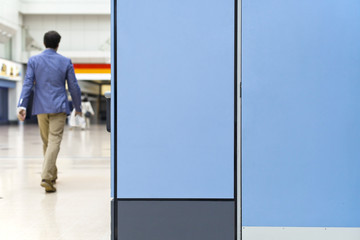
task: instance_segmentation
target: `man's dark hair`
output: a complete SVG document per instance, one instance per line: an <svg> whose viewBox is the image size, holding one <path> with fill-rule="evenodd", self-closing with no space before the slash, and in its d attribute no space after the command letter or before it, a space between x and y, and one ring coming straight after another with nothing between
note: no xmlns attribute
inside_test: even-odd
<svg viewBox="0 0 360 240"><path fill-rule="evenodd" d="M54 49L58 48L61 37L59 33L55 31L49 31L44 34L44 43L46 47L46 48L50 48Z"/></svg>

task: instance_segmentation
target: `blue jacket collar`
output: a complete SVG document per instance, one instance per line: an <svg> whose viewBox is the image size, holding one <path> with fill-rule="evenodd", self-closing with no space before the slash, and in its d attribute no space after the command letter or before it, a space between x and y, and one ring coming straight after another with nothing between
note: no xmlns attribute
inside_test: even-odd
<svg viewBox="0 0 360 240"><path fill-rule="evenodd" d="M44 50L43 53L50 54L56 53L56 51L55 50L51 48L48 48Z"/></svg>

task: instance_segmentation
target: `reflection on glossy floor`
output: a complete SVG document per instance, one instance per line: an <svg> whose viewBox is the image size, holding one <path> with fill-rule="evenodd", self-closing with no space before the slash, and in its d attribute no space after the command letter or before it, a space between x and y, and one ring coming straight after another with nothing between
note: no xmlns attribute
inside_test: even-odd
<svg viewBox="0 0 360 240"><path fill-rule="evenodd" d="M95 240L110 239L110 135L106 132L105 125L93 125L90 130L82 131L78 129L73 130L65 129L63 140L58 160L58 181L56 185L57 193L46 194L44 189L40 187L40 174L42 162L42 145L37 125L20 125L18 126L0 126L0 240L7 240L86 240Z"/></svg>

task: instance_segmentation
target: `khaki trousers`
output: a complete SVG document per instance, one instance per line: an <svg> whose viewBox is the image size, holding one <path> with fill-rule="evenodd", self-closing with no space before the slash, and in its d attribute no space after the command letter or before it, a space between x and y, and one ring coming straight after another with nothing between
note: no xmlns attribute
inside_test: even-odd
<svg viewBox="0 0 360 240"><path fill-rule="evenodd" d="M40 130L40 133L43 144L43 149L44 159L41 177L46 180L57 180L57 170L56 163L57 157L59 152L63 134L64 128L66 121L66 113L56 113L54 114L38 114L37 117Z"/></svg>

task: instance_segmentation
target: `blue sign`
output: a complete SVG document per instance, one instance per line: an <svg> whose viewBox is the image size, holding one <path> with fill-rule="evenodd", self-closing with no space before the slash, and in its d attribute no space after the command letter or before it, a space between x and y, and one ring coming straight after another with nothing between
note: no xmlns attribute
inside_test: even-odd
<svg viewBox="0 0 360 240"><path fill-rule="evenodd" d="M114 106L117 116L117 145L115 146L117 155L117 198L234 198L234 37L234 0L189 0L179 1L157 0L153 1L141 0L137 1L123 0L118 2L116 27L117 45L117 74L115 78L117 86L117 101Z"/></svg>
<svg viewBox="0 0 360 240"><path fill-rule="evenodd" d="M359 13L360 2L353 0L338 1L334 0L324 1L296 1L280 0L274 1L252 0L243 0L242 51L242 82L243 90L242 109L243 123L242 132L243 226L331 227L360 227L360 173L360 151L358 146L360 141L360 54L360 17Z"/></svg>

